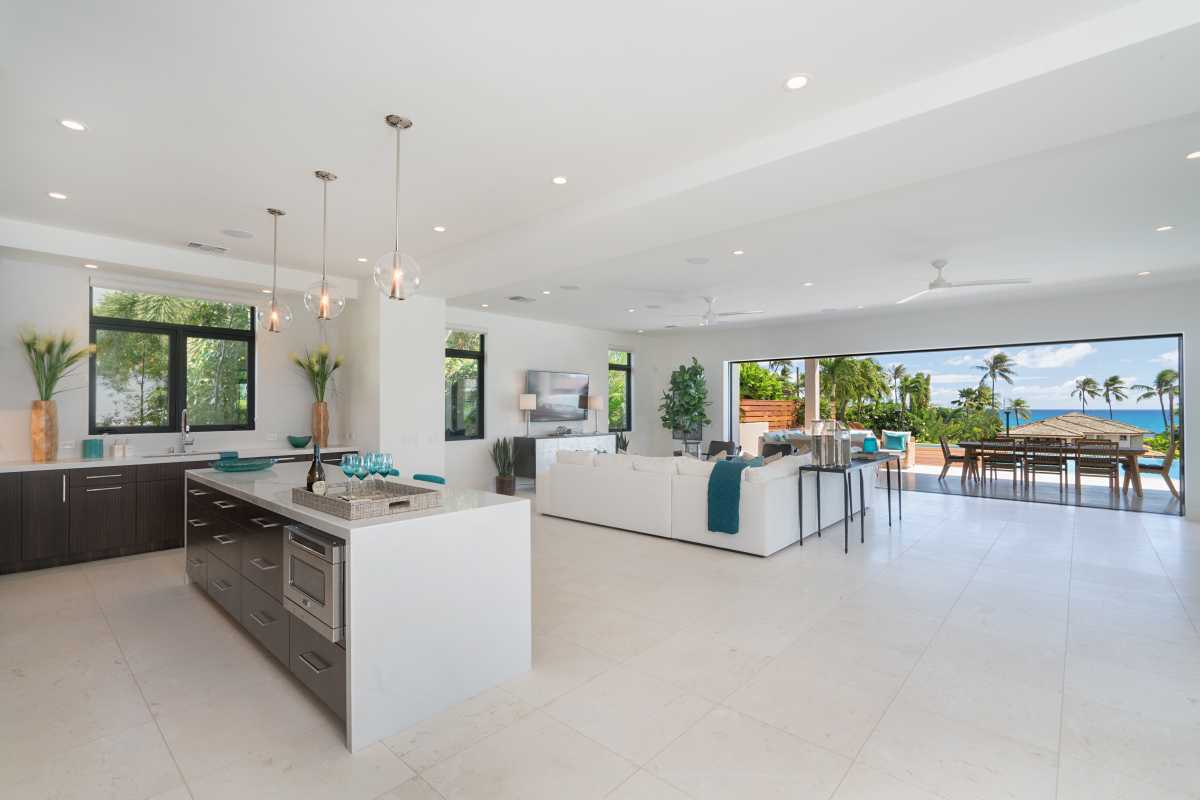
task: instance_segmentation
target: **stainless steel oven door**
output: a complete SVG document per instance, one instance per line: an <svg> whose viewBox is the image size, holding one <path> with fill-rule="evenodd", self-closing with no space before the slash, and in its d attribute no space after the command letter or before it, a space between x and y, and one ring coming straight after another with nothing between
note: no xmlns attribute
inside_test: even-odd
<svg viewBox="0 0 1200 800"><path fill-rule="evenodd" d="M340 639L343 626L343 564L325 561L290 540L286 544L284 556L284 594L290 608L315 629L335 641ZM328 630L321 630L314 622Z"/></svg>

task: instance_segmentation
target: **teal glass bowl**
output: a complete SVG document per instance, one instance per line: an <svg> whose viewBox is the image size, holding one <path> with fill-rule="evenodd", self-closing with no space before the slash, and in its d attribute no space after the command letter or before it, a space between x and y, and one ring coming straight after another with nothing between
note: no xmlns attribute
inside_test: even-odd
<svg viewBox="0 0 1200 800"><path fill-rule="evenodd" d="M312 435L287 435L287 440L292 447L298 449L306 448L312 440Z"/></svg>
<svg viewBox="0 0 1200 800"><path fill-rule="evenodd" d="M276 460L272 458L263 458L259 459L220 459L210 463L210 467L220 472L249 472L266 470L274 466Z"/></svg>

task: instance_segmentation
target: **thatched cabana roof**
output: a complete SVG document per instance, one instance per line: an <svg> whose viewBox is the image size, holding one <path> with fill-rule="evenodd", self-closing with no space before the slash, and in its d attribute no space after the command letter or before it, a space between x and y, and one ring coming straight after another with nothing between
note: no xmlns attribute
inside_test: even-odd
<svg viewBox="0 0 1200 800"><path fill-rule="evenodd" d="M1149 435L1150 431L1123 422L1077 413L1070 413L1025 424L1010 429L1009 436L1018 436L1056 438L1082 438L1094 436L1131 435Z"/></svg>

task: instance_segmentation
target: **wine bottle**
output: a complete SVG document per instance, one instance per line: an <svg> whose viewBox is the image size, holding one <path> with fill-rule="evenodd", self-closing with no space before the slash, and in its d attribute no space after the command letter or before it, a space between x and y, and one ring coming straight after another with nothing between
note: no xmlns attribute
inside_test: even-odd
<svg viewBox="0 0 1200 800"><path fill-rule="evenodd" d="M314 450L313 461L307 474L306 489L312 493L315 484L319 482L324 484L325 476L323 465L320 456L320 446L314 443Z"/></svg>

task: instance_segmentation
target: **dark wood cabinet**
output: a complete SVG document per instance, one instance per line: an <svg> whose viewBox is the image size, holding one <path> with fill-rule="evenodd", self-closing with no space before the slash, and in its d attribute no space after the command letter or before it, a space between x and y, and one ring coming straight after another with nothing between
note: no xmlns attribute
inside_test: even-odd
<svg viewBox="0 0 1200 800"><path fill-rule="evenodd" d="M138 484L134 483L70 488L70 551L72 555L96 554L136 544Z"/></svg>
<svg viewBox="0 0 1200 800"><path fill-rule="evenodd" d="M158 544L171 547L182 546L183 517L184 513L183 485L181 480L157 480L138 484L136 543L142 545Z"/></svg>
<svg viewBox="0 0 1200 800"><path fill-rule="evenodd" d="M18 472L10 474L0 474L0 565L12 564L21 561L21 476Z"/></svg>
<svg viewBox="0 0 1200 800"><path fill-rule="evenodd" d="M21 560L25 562L67 557L68 553L70 520L66 470L43 470L21 474Z"/></svg>

